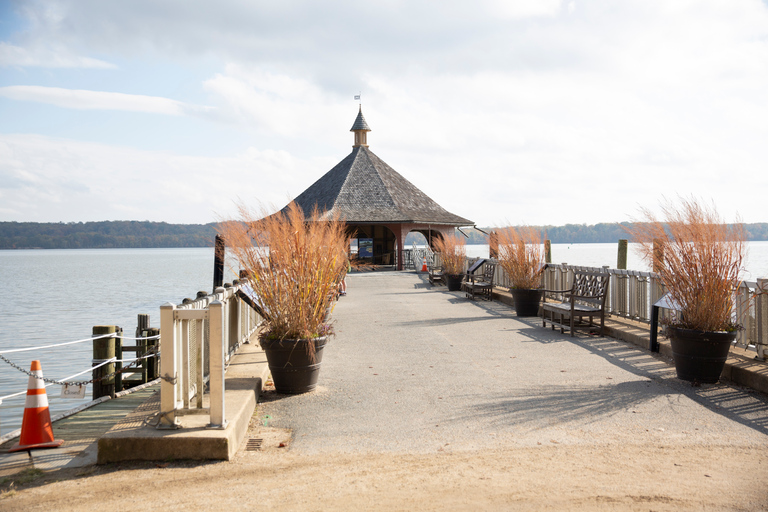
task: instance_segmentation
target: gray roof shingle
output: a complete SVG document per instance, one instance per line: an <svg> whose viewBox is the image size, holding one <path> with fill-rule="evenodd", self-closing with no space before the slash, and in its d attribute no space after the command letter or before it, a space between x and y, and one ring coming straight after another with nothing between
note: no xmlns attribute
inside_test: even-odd
<svg viewBox="0 0 768 512"><path fill-rule="evenodd" d="M354 148L350 154L298 196L295 201L305 212L310 213L315 206L330 213L338 212L344 221L350 223L407 223L461 226L473 226L471 221L447 211L439 205L373 153L368 147L360 146ZM365 122L361 113L358 118Z"/></svg>
<svg viewBox="0 0 768 512"><path fill-rule="evenodd" d="M361 106L360 110L350 131L362 130L367 131L371 131L371 130L366 121L362 113Z"/></svg>

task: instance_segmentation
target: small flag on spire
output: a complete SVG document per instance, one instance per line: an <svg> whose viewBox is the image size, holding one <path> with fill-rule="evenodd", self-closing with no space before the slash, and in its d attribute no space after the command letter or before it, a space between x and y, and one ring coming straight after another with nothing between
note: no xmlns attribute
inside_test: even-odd
<svg viewBox="0 0 768 512"><path fill-rule="evenodd" d="M359 100L361 99L361 95L355 95L354 98L355 100Z"/></svg>

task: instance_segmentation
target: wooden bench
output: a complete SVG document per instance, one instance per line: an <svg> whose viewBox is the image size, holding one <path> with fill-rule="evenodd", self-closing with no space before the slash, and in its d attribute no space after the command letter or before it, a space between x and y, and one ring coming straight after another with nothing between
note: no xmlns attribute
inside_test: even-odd
<svg viewBox="0 0 768 512"><path fill-rule="evenodd" d="M544 328L548 321L554 331L556 325L560 327L561 333L566 329L570 329L570 335L574 336L574 329L584 329L590 331L598 328L600 336L604 336L605 305L610 277L608 273L599 272L577 271L574 273L573 286L567 290L545 290L545 293L560 293L564 294L562 302L543 302L542 307L542 316ZM594 321L595 317L599 317L599 325Z"/></svg>
<svg viewBox="0 0 768 512"><path fill-rule="evenodd" d="M481 275L477 275L468 272L465 280L463 286L467 298L474 300L476 294L480 295L488 300L492 300L493 283L496 264L490 261L482 260L481 265L484 261L485 266Z"/></svg>
<svg viewBox="0 0 768 512"><path fill-rule="evenodd" d="M443 270L442 266L431 266L429 269L429 273L428 278L431 285L435 285L437 283L444 283L443 274Z"/></svg>

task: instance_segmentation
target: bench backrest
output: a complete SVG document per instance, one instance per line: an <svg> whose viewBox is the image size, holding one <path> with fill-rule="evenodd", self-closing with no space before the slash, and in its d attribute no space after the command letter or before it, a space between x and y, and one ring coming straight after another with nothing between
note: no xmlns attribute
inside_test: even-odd
<svg viewBox="0 0 768 512"><path fill-rule="evenodd" d="M574 273L574 279L571 294L578 302L586 302L599 305L603 307L606 300L610 277L608 273L578 271Z"/></svg>
<svg viewBox="0 0 768 512"><path fill-rule="evenodd" d="M496 264L491 262L487 262L484 269L483 274L483 280L490 283L493 283L494 276L495 272L495 268Z"/></svg>

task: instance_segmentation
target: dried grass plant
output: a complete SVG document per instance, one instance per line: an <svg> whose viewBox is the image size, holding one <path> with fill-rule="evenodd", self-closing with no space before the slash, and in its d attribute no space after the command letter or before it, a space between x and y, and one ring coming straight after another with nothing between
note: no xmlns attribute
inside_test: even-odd
<svg viewBox="0 0 768 512"><path fill-rule="evenodd" d="M449 275L456 275L463 274L466 261L466 244L465 239L454 234L441 237L436 237L433 242L435 250L441 254L443 273Z"/></svg>
<svg viewBox="0 0 768 512"><path fill-rule="evenodd" d="M538 289L542 287L541 277L544 269L545 261L545 251L542 241L541 233L535 229L527 226L518 228L508 227L496 231L498 243L498 263L506 273L513 289Z"/></svg>
<svg viewBox="0 0 768 512"><path fill-rule="evenodd" d="M657 218L648 208L640 208L644 221L637 222L630 232L639 246L643 258L652 263L668 293L681 309L681 314L672 319L672 326L703 331L732 331L738 328L733 318L734 298L747 248L745 229L740 222L730 225L725 223L712 204L706 205L693 198L687 199L679 198L676 204L666 201L662 203L662 219Z"/></svg>
<svg viewBox="0 0 768 512"><path fill-rule="evenodd" d="M340 281L347 269L346 249L349 244L344 225L336 216L324 221L329 216L316 210L307 219L299 206L292 202L285 213L279 212L269 216L264 208L259 215L244 205L238 205L240 220L219 223L219 231L225 239L227 249L247 275L255 295L254 300L263 309L267 340L297 339L308 339L332 333L331 326L326 323L325 316Z"/></svg>

